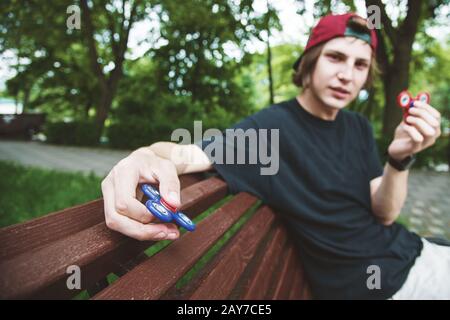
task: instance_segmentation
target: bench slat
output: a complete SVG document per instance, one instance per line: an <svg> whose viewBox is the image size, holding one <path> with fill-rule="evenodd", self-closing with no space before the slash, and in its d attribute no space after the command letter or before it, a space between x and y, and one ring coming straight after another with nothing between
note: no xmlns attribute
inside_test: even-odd
<svg viewBox="0 0 450 320"><path fill-rule="evenodd" d="M218 209L212 214L198 224L197 230L193 233L186 233L179 240L175 241L161 252L128 273L93 298L95 299L157 299L163 295L168 289L176 284L177 280L183 276L195 263L200 257L204 255L207 251L252 205L256 203L257 198L248 194L242 193L236 196L229 202Z"/></svg>
<svg viewBox="0 0 450 320"><path fill-rule="evenodd" d="M283 226L279 225L275 230L274 234L264 250L264 254L261 261L258 262L258 265L252 277L248 279L248 282L244 288L240 299L246 299L259 300L264 298L270 287L270 275L274 274L276 267L276 262L279 261L280 255L287 239L286 235L286 231Z"/></svg>
<svg viewBox="0 0 450 320"><path fill-rule="evenodd" d="M298 260L295 273L292 282L292 286L288 299L291 300L301 300L308 299L304 294L304 287L306 286L305 279L305 275L302 267Z"/></svg>
<svg viewBox="0 0 450 320"><path fill-rule="evenodd" d="M116 247L125 239L119 234L108 230L104 223L100 223L83 231L48 245L29 253L25 253L3 262L0 265L0 272L3 276L0 280L0 286L1 298L24 298L60 279L67 277L66 272L67 267L71 265L85 266L90 261L94 260ZM85 273L82 270L82 281ZM47 257L52 257L52 259L47 259Z"/></svg>
<svg viewBox="0 0 450 320"><path fill-rule="evenodd" d="M215 299L227 299L230 294L247 267L254 256L262 240L267 234L274 221L274 215L271 209L263 205L229 242L214 259L214 261L208 266L208 270L195 282L195 291L182 297L184 299L202 299L206 300Z"/></svg>
<svg viewBox="0 0 450 320"><path fill-rule="evenodd" d="M269 299L279 300L283 299L284 300L289 297L290 291L292 284L293 277L295 270L295 262L296 254L294 246L288 246L288 250L286 258L283 262L283 266L281 271L280 276L277 280L275 290L273 294Z"/></svg>
<svg viewBox="0 0 450 320"><path fill-rule="evenodd" d="M0 229L0 242L2 245L0 251L0 262L11 257L25 252L29 252L38 247L52 242L56 240L81 231L104 220L103 207L103 200L99 199L90 202L53 213L43 217L37 218L21 224L10 226Z"/></svg>

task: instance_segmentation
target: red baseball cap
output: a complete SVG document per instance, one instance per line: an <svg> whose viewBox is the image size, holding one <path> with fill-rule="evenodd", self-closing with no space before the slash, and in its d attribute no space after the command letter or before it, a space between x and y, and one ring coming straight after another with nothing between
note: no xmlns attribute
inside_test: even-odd
<svg viewBox="0 0 450 320"><path fill-rule="evenodd" d="M337 37L352 36L367 42L371 47L374 53L376 52L377 44L377 39L375 30L369 27L370 35L364 32L362 32L348 25L351 19L358 19L367 22L367 20L354 13L346 13L348 14L334 15L329 15L322 17L316 26L312 30L306 46L303 53L296 61L293 66L294 69L297 69L300 63L303 54L313 47Z"/></svg>

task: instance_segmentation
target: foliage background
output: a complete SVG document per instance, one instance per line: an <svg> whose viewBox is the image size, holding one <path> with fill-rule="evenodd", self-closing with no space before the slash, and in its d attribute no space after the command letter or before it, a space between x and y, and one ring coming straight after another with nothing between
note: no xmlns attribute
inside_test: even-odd
<svg viewBox="0 0 450 320"><path fill-rule="evenodd" d="M0 3L0 54L12 56L9 63L14 72L0 95L16 99L23 104L25 112L46 112L48 120L45 131L48 143L82 145L104 145L108 147L130 149L162 140L170 140L170 133L177 128L192 128L194 120L203 120L203 128L214 127L223 129L264 107L294 97L298 91L291 81L291 67L305 43L280 41L275 36L287 22L281 21L277 6L280 1L224 0L148 0L144 1L122 0L65 0L39 3L29 0L5 0ZM377 53L382 73L371 89L348 107L371 119L382 154L392 138L393 130L401 118L401 110L392 103L393 88L407 88L414 93L424 90L431 92L433 104L443 115L443 136L434 147L421 154L417 165L431 167L437 164L450 162L449 123L450 41L448 35L449 1L298 1L291 2L306 27L304 37L312 26L310 17L318 18L327 13L340 13L375 4L382 9L382 28L377 31L382 45ZM69 15L66 11L71 4L80 8L81 29L69 29L66 25ZM141 40L147 50L138 54L130 45L130 34L136 31L146 36ZM432 28L443 31L439 40L431 35ZM256 2L265 3L265 10L256 10ZM267 48L259 52L254 50L255 44Z"/></svg>

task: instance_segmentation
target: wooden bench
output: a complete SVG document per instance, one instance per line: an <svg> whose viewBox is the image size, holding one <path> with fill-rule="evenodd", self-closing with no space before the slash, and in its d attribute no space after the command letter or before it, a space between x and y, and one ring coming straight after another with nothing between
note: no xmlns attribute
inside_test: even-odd
<svg viewBox="0 0 450 320"><path fill-rule="evenodd" d="M110 230L105 225L102 199L47 215L24 223L0 229L0 299L70 299L81 293L93 299L310 299L311 295L297 253L284 227L271 209L249 194L241 193L234 196L228 195L226 183L217 177L201 174L180 176L181 184L182 211L193 219L210 207L214 209L202 214L203 218L197 224L197 229L194 233L186 232L177 240L164 242L168 246L149 257L148 252L157 246L162 246L163 242L137 241ZM68 289L67 280L70 275L67 271L70 265L77 265L81 271L81 289ZM236 223L243 224L219 250L217 242L227 234ZM108 281L112 274L116 276L116 281ZM219 251L205 255L212 248ZM190 274L190 279L186 280L185 274Z"/></svg>

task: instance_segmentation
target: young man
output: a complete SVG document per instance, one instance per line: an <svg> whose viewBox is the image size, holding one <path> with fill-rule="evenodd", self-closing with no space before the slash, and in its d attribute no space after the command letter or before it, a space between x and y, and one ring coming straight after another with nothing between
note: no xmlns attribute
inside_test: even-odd
<svg viewBox="0 0 450 320"><path fill-rule="evenodd" d="M176 239L180 234L173 224L151 223L154 219L136 198L136 186L143 182L160 183L161 194L174 206L180 205L178 174L216 169L225 180L232 193L245 191L256 195L279 212L298 247L315 299L388 299L450 298L450 248L429 243L395 222L405 201L407 190L408 168L417 153L433 144L440 134L440 113L425 103L415 103L407 124L402 121L397 127L394 138L388 149L389 161L383 169L379 160L371 125L362 115L344 109L359 93L364 86L370 85L374 72L377 41L374 30L368 29L365 20L353 14L324 16L313 30L303 54L295 64L294 83L304 88L297 98L272 106L246 118L232 128L246 130L279 129L279 146L269 151L279 157L279 168L274 175L261 175L262 164L212 163L211 155L204 152L217 137L203 141L197 145L182 146L166 142L161 142L137 150L117 164L103 182L102 187L105 203L105 217L108 227L138 239ZM226 137L221 143L224 153L244 151L246 155L253 151L250 144L239 151ZM183 165L170 160L174 151L178 157L196 160ZM369 278L375 270L379 272L379 283L370 284Z"/></svg>

